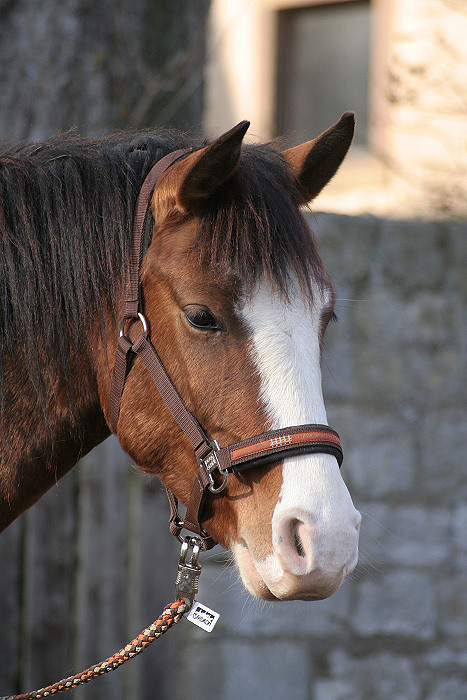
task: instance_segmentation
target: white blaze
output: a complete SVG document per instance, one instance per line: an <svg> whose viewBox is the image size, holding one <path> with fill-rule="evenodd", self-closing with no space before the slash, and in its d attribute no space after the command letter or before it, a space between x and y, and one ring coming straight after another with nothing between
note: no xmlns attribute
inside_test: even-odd
<svg viewBox="0 0 467 700"><path fill-rule="evenodd" d="M322 310L325 304L323 296L315 286L313 306L304 300L300 290L287 303L278 293L274 294L263 283L242 310L242 317L251 330L254 356L261 378L262 399L268 411L272 429L308 423L319 423L326 424L326 415L321 386L320 353L319 336Z"/></svg>
<svg viewBox="0 0 467 700"><path fill-rule="evenodd" d="M264 284L259 285L255 293L240 311L242 318L250 329L253 355L261 380L261 397L268 414L271 429L311 423L327 424L321 385L320 352L320 329L322 313L328 302L325 292L314 286L313 302L306 301L297 285L287 301ZM323 571L342 571L350 560L356 556L356 542L350 547L355 553L347 551L352 540L359 518L342 478L335 457L324 454L311 454L285 459L283 465L283 484L273 518L273 540L282 541L280 533L284 522L291 513L299 520L310 524L307 531L313 533L310 548L314 555L307 558L307 568L316 567ZM262 562L255 562L257 570L267 582L278 582L284 573L277 557L272 555ZM289 571L299 576L309 571Z"/></svg>

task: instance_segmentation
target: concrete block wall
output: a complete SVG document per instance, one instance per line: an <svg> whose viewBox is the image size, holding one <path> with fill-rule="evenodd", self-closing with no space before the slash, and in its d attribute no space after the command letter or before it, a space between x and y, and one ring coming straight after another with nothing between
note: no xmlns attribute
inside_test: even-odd
<svg viewBox="0 0 467 700"><path fill-rule="evenodd" d="M264 700L459 700L467 697L467 224L453 222L394 221L320 214L311 219L324 260L336 286L338 323L328 329L323 360L323 382L329 421L341 434L345 452L343 475L363 516L359 566L336 594L325 602L266 604L248 598L224 555L215 553L205 560L199 599L222 614L216 628L210 635L183 621L183 633L178 636L177 671L172 680L170 699L235 700L246 697Z"/></svg>

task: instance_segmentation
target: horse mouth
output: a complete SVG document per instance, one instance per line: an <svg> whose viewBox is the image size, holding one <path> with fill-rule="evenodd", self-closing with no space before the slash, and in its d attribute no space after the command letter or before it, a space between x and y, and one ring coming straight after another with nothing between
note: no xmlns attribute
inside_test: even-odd
<svg viewBox="0 0 467 700"><path fill-rule="evenodd" d="M239 544L235 545L232 549L234 560L240 573L241 578L244 585L248 592L255 597L265 600L272 601L282 600L273 593L266 583L256 567L255 562L245 541L243 539Z"/></svg>
<svg viewBox="0 0 467 700"><path fill-rule="evenodd" d="M336 592L348 572L343 570L338 576L328 577L318 572L313 572L300 576L295 575L283 570L276 556L272 553L262 561L255 561L245 541L241 541L232 548L235 562L238 568L244 585L251 595L264 600L273 601L295 600L316 601L327 598Z"/></svg>

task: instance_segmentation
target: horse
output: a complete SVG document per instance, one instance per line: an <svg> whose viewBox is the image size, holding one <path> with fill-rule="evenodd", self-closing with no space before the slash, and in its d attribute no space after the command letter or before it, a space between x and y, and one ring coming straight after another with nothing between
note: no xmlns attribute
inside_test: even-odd
<svg viewBox="0 0 467 700"><path fill-rule="evenodd" d="M172 502L189 505L198 464L192 445L149 376L147 366L136 352L126 364L115 415L110 407L119 343L148 333L179 400L215 445L250 444L255 436L278 430L270 445L288 444L292 438L279 432L284 426L314 424L329 434L321 386L320 354L326 327L334 317L335 294L301 207L314 199L337 171L352 142L355 115L346 112L337 123L312 141L283 150L275 143L243 143L248 124L244 121L215 140L197 140L176 131L150 130L90 138L70 132L39 143L4 146L0 153L0 427L0 531L32 505L89 451L114 431L123 449L143 471L157 476L172 494ZM209 474L210 488L199 516L203 534L231 551L247 591L265 600L318 600L333 594L357 564L360 518L342 478L333 444L312 453L290 452L231 474L219 487L219 474ZM136 268L138 311L131 319L124 312L136 205L150 170L168 156L170 161L149 192Z"/></svg>

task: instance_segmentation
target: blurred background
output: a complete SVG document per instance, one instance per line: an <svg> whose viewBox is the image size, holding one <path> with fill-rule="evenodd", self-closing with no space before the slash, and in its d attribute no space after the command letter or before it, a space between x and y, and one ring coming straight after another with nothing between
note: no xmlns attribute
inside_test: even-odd
<svg viewBox="0 0 467 700"><path fill-rule="evenodd" d="M329 329L323 359L323 381L329 421L341 434L346 455L342 474L363 517L359 567L331 599L317 603L262 604L246 595L226 555L218 548L206 558L199 599L222 614L211 636L185 622L123 668L73 692L81 700L178 700L189 695L196 700L230 700L253 696L258 700L458 700L467 696L467 304L467 6L464 0L101 0L0 0L0 140L38 140L74 127L81 133L97 135L117 129L167 125L214 137L244 118L252 122L248 138L255 140L285 135L285 146L313 138L350 109L357 112L357 134L350 154L336 177L307 214L336 287L338 324ZM58 485L0 536L0 693L24 692L53 681L110 655L155 618L164 603L172 599L179 547L167 529L168 508L159 482L139 474L111 438L81 461Z"/></svg>

